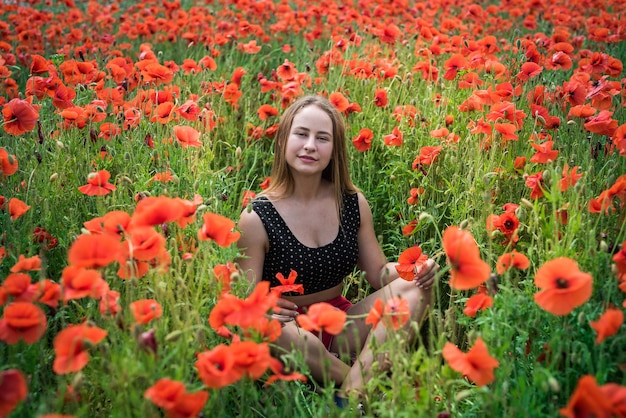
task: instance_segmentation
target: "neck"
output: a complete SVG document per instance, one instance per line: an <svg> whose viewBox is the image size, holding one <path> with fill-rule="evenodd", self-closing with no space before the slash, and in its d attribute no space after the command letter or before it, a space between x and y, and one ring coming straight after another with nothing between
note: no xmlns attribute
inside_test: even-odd
<svg viewBox="0 0 626 418"><path fill-rule="evenodd" d="M319 176L310 176L300 177L294 176L294 188L291 197L297 200L304 202L312 201L319 198L324 191L324 186L327 182Z"/></svg>

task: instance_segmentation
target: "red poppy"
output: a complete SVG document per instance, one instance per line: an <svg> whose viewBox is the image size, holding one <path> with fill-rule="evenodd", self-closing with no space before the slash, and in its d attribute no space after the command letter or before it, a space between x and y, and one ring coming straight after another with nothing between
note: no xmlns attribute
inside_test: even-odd
<svg viewBox="0 0 626 418"><path fill-rule="evenodd" d="M112 184L108 183L108 181L110 178L110 173L106 170L102 170L90 173L87 178L87 182L88 184L78 187L78 190L82 193L89 196L101 196L109 194L112 191L116 190L116 186Z"/></svg>
<svg viewBox="0 0 626 418"><path fill-rule="evenodd" d="M382 299L378 297L375 301L366 318L365 323L371 325L375 329L383 317L384 311L384 303Z"/></svg>
<svg viewBox="0 0 626 418"><path fill-rule="evenodd" d="M267 104L262 104L259 108L257 112L260 120L265 120L269 117L278 115L279 111L278 109L272 106Z"/></svg>
<svg viewBox="0 0 626 418"><path fill-rule="evenodd" d="M608 337L615 335L620 328L624 320L624 312L620 309L610 308L603 313L597 321L590 321L590 326L597 332L595 344L599 344Z"/></svg>
<svg viewBox="0 0 626 418"><path fill-rule="evenodd" d="M307 313L298 315L296 319L299 325L304 329L308 331L323 331L333 335L339 334L343 329L346 320L347 314L343 311L336 308L330 304L325 302L320 302L310 306Z"/></svg>
<svg viewBox="0 0 626 418"><path fill-rule="evenodd" d="M144 397L150 400L156 405L164 409L168 418L187 418L197 416L202 410L208 399L209 395L207 391L199 391L192 393L187 393L182 382L171 380L166 378L162 378L144 392Z"/></svg>
<svg viewBox="0 0 626 418"><path fill-rule="evenodd" d="M525 175L525 183L527 187L531 188L531 192L530 197L532 199L536 199L541 198L544 194L544 189L543 174L540 170L540 172L530 175Z"/></svg>
<svg viewBox="0 0 626 418"><path fill-rule="evenodd" d="M516 76L520 81L524 82L539 75L544 68L534 62L530 62L526 62L522 64L520 72Z"/></svg>
<svg viewBox="0 0 626 418"><path fill-rule="evenodd" d="M122 233L127 230L131 219L130 215L124 211L110 211L102 217L98 217L83 223L83 225L90 234L101 234L106 233L117 236L121 238Z"/></svg>
<svg viewBox="0 0 626 418"><path fill-rule="evenodd" d="M45 314L42 309L30 302L15 301L5 307L3 315L0 319L0 339L8 344L16 344L19 340L23 340L26 344L32 344L39 340L46 330L47 324L47 319Z"/></svg>
<svg viewBox="0 0 626 418"><path fill-rule="evenodd" d="M242 207L247 207L251 200L252 200L257 197L256 192L250 190L246 190L243 192L242 203Z"/></svg>
<svg viewBox="0 0 626 418"><path fill-rule="evenodd" d="M444 66L445 72L443 78L447 80L454 80L456 77L459 71L467 69L470 66L467 60L462 54L456 54L444 62Z"/></svg>
<svg viewBox="0 0 626 418"><path fill-rule="evenodd" d="M53 344L55 352L55 359L53 363L53 371L57 374L65 374L79 371L87 365L89 360L88 348L102 341L108 335L107 331L87 324L81 324L79 325L70 325L58 333L54 340Z"/></svg>
<svg viewBox="0 0 626 418"><path fill-rule="evenodd" d="M48 279L44 279L38 283L33 283L32 288L34 291L33 298L33 302L43 303L53 308L57 308L61 297L61 287L59 284L52 281Z"/></svg>
<svg viewBox="0 0 626 418"><path fill-rule="evenodd" d="M0 148L0 176L11 176L17 171L18 167L18 161L15 155L10 155L5 148Z"/></svg>
<svg viewBox="0 0 626 418"><path fill-rule="evenodd" d="M9 416L19 403L26 399L28 392L26 381L21 372L17 369L9 369L0 372L0 416Z"/></svg>
<svg viewBox="0 0 626 418"><path fill-rule="evenodd" d="M121 307L119 303L120 293L117 291L111 290L109 289L101 296L99 304L99 310L102 316L115 316L121 311Z"/></svg>
<svg viewBox="0 0 626 418"><path fill-rule="evenodd" d="M602 110L599 114L594 117L589 117L584 124L584 126L589 132L607 136L611 137L614 133L618 127L618 121L612 118L613 113L607 110Z"/></svg>
<svg viewBox="0 0 626 418"><path fill-rule="evenodd" d="M559 182L559 189L563 192L570 188L574 186L583 175L584 174L577 174L577 165L570 169L569 165L566 162L563 168L562 177Z"/></svg>
<svg viewBox="0 0 626 418"><path fill-rule="evenodd" d="M377 107L386 107L388 103L387 92L387 90L383 88L377 88L375 92L374 101L373 99L374 103Z"/></svg>
<svg viewBox="0 0 626 418"><path fill-rule="evenodd" d="M30 100L23 100L18 98L14 98L4 105L2 110L2 114L4 118L4 122L3 126L5 131L9 134L16 136L21 135L34 129L39 118L39 106L31 104Z"/></svg>
<svg viewBox="0 0 626 418"><path fill-rule="evenodd" d="M511 268L517 268L523 270L527 269L530 265L530 261L525 255L513 250L512 252L506 253L499 257L496 263L496 269L497 273L501 275L505 272Z"/></svg>
<svg viewBox="0 0 626 418"><path fill-rule="evenodd" d="M63 295L64 300L79 299L88 296L98 300L108 289L108 284L103 279L99 271L70 265L64 268L62 273Z"/></svg>
<svg viewBox="0 0 626 418"><path fill-rule="evenodd" d="M612 136L613 145L617 148L621 156L626 157L626 124L622 124L615 130ZM2 158L0 155L0 159Z"/></svg>
<svg viewBox="0 0 626 418"><path fill-rule="evenodd" d="M421 266L428 260L428 256L422 252L422 249L416 245L407 249L401 253L398 259L398 263L395 268L401 278L407 281L412 281L415 279L417 271L421 270Z"/></svg>
<svg viewBox="0 0 626 418"><path fill-rule="evenodd" d="M410 220L402 229L402 234L405 236L410 236L415 230L418 225L418 220Z"/></svg>
<svg viewBox="0 0 626 418"><path fill-rule="evenodd" d="M221 291L222 293L231 291L230 290L231 279L235 273L239 273L237 268L232 262L228 262L225 264L220 264L216 265L213 269L214 276L221 285Z"/></svg>
<svg viewBox="0 0 626 418"><path fill-rule="evenodd" d="M25 214L31 207L21 200L17 198L11 198L9 201L9 213L12 220L16 220Z"/></svg>
<svg viewBox="0 0 626 418"><path fill-rule="evenodd" d="M269 368L271 359L269 347L268 343L257 343L253 341L236 341L231 344L230 349L234 358L234 367L241 373L255 380L259 379L267 370Z"/></svg>
<svg viewBox="0 0 626 418"><path fill-rule="evenodd" d="M281 272L277 273L276 277L282 285L272 287L271 289L281 294L288 292L294 292L304 294L304 288L302 284L295 284L298 275L295 270L291 270L289 275L286 279Z"/></svg>
<svg viewBox="0 0 626 418"><path fill-rule="evenodd" d="M283 63L276 69L276 73L279 78L284 81L292 79L297 73L297 71L294 64L285 59Z"/></svg>
<svg viewBox="0 0 626 418"><path fill-rule="evenodd" d="M198 240L214 240L219 246L226 247L237 241L241 234L237 231L232 231L235 227L235 222L221 215L212 213L206 213L203 217L204 222L202 226L198 231Z"/></svg>
<svg viewBox="0 0 626 418"><path fill-rule="evenodd" d="M534 281L536 286L542 290L535 294L534 298L537 304L546 311L555 315L564 315L568 314L575 308L583 304L591 297L593 284L593 279L591 275L580 271L578 265L575 261L565 257L560 257L544 263L537 271Z"/></svg>
<svg viewBox="0 0 626 418"><path fill-rule="evenodd" d="M245 299L240 299L235 296L228 293L223 294L211 311L209 318L209 323L213 329L217 330L226 325L234 326L238 326L243 329L255 328L259 326L259 318L263 318L274 306L279 296L277 292L271 292L269 281L262 281L257 283L253 292Z"/></svg>
<svg viewBox="0 0 626 418"><path fill-rule="evenodd" d="M388 134L383 136L384 144L388 146L401 146L403 143L403 134L397 126L395 127L394 127L391 134Z"/></svg>
<svg viewBox="0 0 626 418"><path fill-rule="evenodd" d="M80 234L69 248L67 257L70 264L76 267L81 267L97 269L106 266L115 261L120 257L122 249L121 244L117 236L109 234Z"/></svg>
<svg viewBox="0 0 626 418"><path fill-rule="evenodd" d="M165 196L150 196L139 201L131 218L129 229L137 227L154 226L179 220L185 215L185 207L179 199L170 198Z"/></svg>
<svg viewBox="0 0 626 418"><path fill-rule="evenodd" d="M411 188L410 191L410 196L407 200L407 203L411 205L418 203L418 198L425 193L425 189L421 187L417 188Z"/></svg>
<svg viewBox="0 0 626 418"><path fill-rule="evenodd" d="M486 228L489 233L491 233L496 230L503 234L505 238L505 244L514 243L518 241L517 231L520 223L518 218L513 211L508 211L500 215L493 214L488 216L486 222Z"/></svg>
<svg viewBox="0 0 626 418"><path fill-rule="evenodd" d="M554 142L550 140L540 144L532 143L530 144L537 152L531 157L530 162L533 162L545 164L556 159L558 155L558 151L552 149Z"/></svg>
<svg viewBox="0 0 626 418"><path fill-rule="evenodd" d="M460 290L466 290L474 288L485 282L489 277L491 270L488 264L481 259L478 247L473 237L469 231L462 230L455 226L450 226L443 232L443 246L449 262L451 265L451 272L450 285L453 289Z"/></svg>
<svg viewBox="0 0 626 418"><path fill-rule="evenodd" d="M210 350L198 354L195 366L198 371L200 378L207 387L216 389L224 387L236 382L243 377L243 371L235 367L235 359L234 354L229 347L223 344L219 344Z"/></svg>
<svg viewBox="0 0 626 418"><path fill-rule="evenodd" d="M474 318L479 310L485 310L493 305L493 299L487 294L487 290L485 286L481 285L478 289L477 293L471 296L466 302L464 310L463 309L464 314L470 317Z"/></svg>
<svg viewBox="0 0 626 418"><path fill-rule="evenodd" d="M18 258L18 262L11 267L10 271L15 273L22 271L36 271L41 270L41 260L38 255L32 257L26 258L24 255L20 254Z"/></svg>
<svg viewBox="0 0 626 418"><path fill-rule="evenodd" d="M189 126L179 125L173 127L174 134L178 142L182 148L195 147L202 147L203 143L200 140L200 132Z"/></svg>
<svg viewBox="0 0 626 418"><path fill-rule="evenodd" d="M130 308L136 323L145 325L154 319L161 317L162 313L162 308L160 304L155 300L151 299L143 299L130 303Z"/></svg>
<svg viewBox="0 0 626 418"><path fill-rule="evenodd" d="M359 133L356 137L351 140L357 150L360 152L368 151L371 147L371 143L373 138L373 133L370 129L366 128L362 128Z"/></svg>
<svg viewBox="0 0 626 418"><path fill-rule="evenodd" d="M273 374L267 380L263 386L268 386L272 384L277 380L290 381L301 380L299 381L305 382L307 381L307 377L297 372L293 372L288 374L284 374L284 368L283 363L279 360L275 358L270 358L270 368Z"/></svg>
<svg viewBox="0 0 626 418"><path fill-rule="evenodd" d="M487 348L482 339L478 337L472 348L465 354L453 344L448 341L445 345L442 353L444 358L453 370L461 373L479 386L487 385L495 380L494 369L499 366L499 361L490 356Z"/></svg>
<svg viewBox="0 0 626 418"><path fill-rule="evenodd" d="M613 407L610 400L598 385L595 378L590 375L585 375L579 379L575 391L571 396L567 406L558 410L560 415L568 418L595 417L599 418L604 417L609 418L613 416Z"/></svg>
<svg viewBox="0 0 626 418"><path fill-rule="evenodd" d="M412 169L415 170L423 166L427 166L433 164L436 160L442 148L441 146L425 146L420 149L420 153L415 159L412 164Z"/></svg>
<svg viewBox="0 0 626 418"><path fill-rule="evenodd" d="M23 273L10 273L4 280L4 281L0 287L0 291L4 297L0 297L0 304L6 303L6 298L12 297L14 301L32 302L34 294L34 289L31 284L31 279L30 275Z"/></svg>

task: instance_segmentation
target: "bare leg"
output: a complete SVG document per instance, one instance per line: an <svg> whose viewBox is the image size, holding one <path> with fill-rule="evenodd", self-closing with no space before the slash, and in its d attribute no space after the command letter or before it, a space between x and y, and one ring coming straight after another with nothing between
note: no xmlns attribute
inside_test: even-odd
<svg viewBox="0 0 626 418"><path fill-rule="evenodd" d="M318 337L312 333L304 330L298 327L295 322L290 322L283 327L281 335L276 343L281 348L290 353L294 349L302 353L314 380L318 383L324 385L330 381L334 382L339 387L350 369L350 367L328 351Z"/></svg>
<svg viewBox="0 0 626 418"><path fill-rule="evenodd" d="M431 302L432 291L418 288L414 283L400 279L396 279L386 286L370 295L355 305L348 311L348 315L362 315L370 311L375 301L380 298L385 300L395 296L408 300L411 316L411 320L403 327L409 334L408 339L412 342L416 337L410 323L412 321L422 321ZM389 329L380 323L373 331L362 317L355 320L354 326L358 328L357 335L363 335L362 349L356 361L349 371L344 380L341 388L343 393L347 394L352 391L361 389L364 381L370 377L371 367L375 359L371 346L372 338L380 345L386 341Z"/></svg>

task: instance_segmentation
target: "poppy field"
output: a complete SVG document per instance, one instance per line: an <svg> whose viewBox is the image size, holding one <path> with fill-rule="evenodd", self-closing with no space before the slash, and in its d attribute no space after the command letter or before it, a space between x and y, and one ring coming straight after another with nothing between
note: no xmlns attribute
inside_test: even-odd
<svg viewBox="0 0 626 418"><path fill-rule="evenodd" d="M623 324L626 294L626 89L626 3L620 0L382 1L161 0L96 2L3 0L0 4L0 411L0 416L231 417L421 416L430 417L626 417L626 331ZM334 405L334 388L313 382L300 352L278 354L271 348L282 327L268 315L282 291L295 289L294 274L285 271L278 289L265 282L253 288L236 268L239 214L268 185L274 138L282 111L305 93L325 95L345 117L352 179L371 204L377 236L389 260L399 262L398 273L407 277L428 255L440 265L432 309L423 325L413 324L421 338L410 345L399 330L375 351L386 354L393 366L368 381L362 395L343 409ZM400 299L377 303L366 319L370 324L398 330L409 318ZM302 328L338 333L350 317L333 316L327 323L321 305L297 319ZM357 302L371 290L357 270L346 280L345 297Z"/></svg>

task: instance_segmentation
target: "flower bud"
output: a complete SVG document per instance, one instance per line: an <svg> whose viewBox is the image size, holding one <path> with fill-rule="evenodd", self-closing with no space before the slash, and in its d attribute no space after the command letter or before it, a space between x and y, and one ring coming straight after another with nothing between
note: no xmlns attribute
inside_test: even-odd
<svg viewBox="0 0 626 418"><path fill-rule="evenodd" d="M56 181L57 180L59 175L56 172L54 173L50 176L49 180L51 183Z"/></svg>

